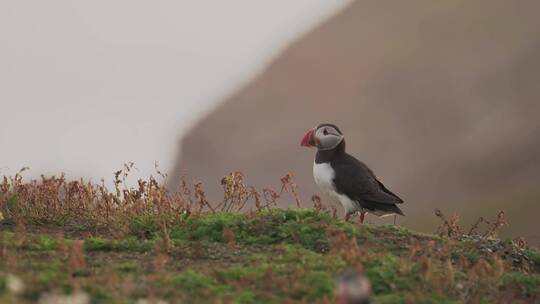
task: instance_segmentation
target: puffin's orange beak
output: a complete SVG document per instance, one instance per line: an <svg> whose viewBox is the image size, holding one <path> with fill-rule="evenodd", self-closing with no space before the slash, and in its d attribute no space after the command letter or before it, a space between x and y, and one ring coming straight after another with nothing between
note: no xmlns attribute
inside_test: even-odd
<svg viewBox="0 0 540 304"><path fill-rule="evenodd" d="M313 147L315 146L314 143L313 135L315 131L315 128L311 129L304 135L304 136L301 141L301 146L308 147Z"/></svg>

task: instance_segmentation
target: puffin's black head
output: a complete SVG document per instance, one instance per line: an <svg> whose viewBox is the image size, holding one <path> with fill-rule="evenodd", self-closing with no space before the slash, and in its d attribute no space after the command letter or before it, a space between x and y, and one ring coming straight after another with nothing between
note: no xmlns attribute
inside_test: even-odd
<svg viewBox="0 0 540 304"><path fill-rule="evenodd" d="M317 147L318 150L330 150L336 147L344 140L344 136L337 126L327 123L323 123L312 129L307 132L304 136L301 142L301 146L312 147Z"/></svg>

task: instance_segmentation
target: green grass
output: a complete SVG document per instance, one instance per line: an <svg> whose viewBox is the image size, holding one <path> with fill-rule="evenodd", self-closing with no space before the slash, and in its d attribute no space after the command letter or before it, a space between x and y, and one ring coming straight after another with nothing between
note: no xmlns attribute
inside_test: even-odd
<svg viewBox="0 0 540 304"><path fill-rule="evenodd" d="M523 296L528 297L538 296L540 293L540 274L526 274L518 272L512 272L505 275L503 280L504 284L512 288L517 288Z"/></svg>
<svg viewBox="0 0 540 304"><path fill-rule="evenodd" d="M92 237L86 239L84 243L84 247L85 251L116 251L139 252L148 252L152 250L154 246L155 241L149 240L140 240L134 237L128 237L124 239L120 240L116 240L106 239L98 237Z"/></svg>
<svg viewBox="0 0 540 304"><path fill-rule="evenodd" d="M0 246L2 257L0 261L0 302L35 302L46 292L69 294L79 289L88 293L94 303L134 303L140 299L155 298L172 302L233 303L334 302L335 280L346 267L363 268L365 274L372 284L374 303L459 303L476 300L487 303L507 299L525 302L540 301L539 251L532 248L524 249L513 247L512 242L503 242L491 252L484 250L491 243L480 241L454 241L392 225L370 225L358 226L336 219L325 213L307 209L271 209L252 214L218 213L176 217L170 224L170 246L165 248L159 220L149 215L132 218L125 236L116 238L93 231L90 236L74 234L61 240L54 234L36 229L27 232L23 239L14 232L0 231ZM21 294L12 294L7 287L7 274L22 278L26 288ZM79 253L75 250L78 239L85 241ZM225 236L232 231L233 238Z"/></svg>
<svg viewBox="0 0 540 304"><path fill-rule="evenodd" d="M540 251L537 250L527 249L524 251L525 255L529 260L534 267L535 269L535 271L540 272Z"/></svg>

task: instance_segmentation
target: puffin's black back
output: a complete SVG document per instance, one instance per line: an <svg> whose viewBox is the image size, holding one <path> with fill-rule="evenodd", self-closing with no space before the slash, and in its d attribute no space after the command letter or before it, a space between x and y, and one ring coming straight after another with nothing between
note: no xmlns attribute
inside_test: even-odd
<svg viewBox="0 0 540 304"><path fill-rule="evenodd" d="M334 185L336 190L339 194L343 194L359 204L363 208L371 211L375 213L392 213L404 215L400 208L395 204L400 204L404 201L389 190L379 181L371 170L363 163L345 152L345 139L337 147L331 150L318 151L315 160L316 164L325 163L329 163L335 172Z"/></svg>

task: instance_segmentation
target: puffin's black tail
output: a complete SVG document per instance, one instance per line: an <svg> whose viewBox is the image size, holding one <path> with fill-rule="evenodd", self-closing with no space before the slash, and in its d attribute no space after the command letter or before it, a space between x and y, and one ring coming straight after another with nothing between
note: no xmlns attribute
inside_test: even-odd
<svg viewBox="0 0 540 304"><path fill-rule="evenodd" d="M403 216L405 216L405 215L401 209L395 204L384 204L372 202L366 202L369 204L364 204L364 208L369 210L369 212L379 216L382 216L395 214Z"/></svg>

